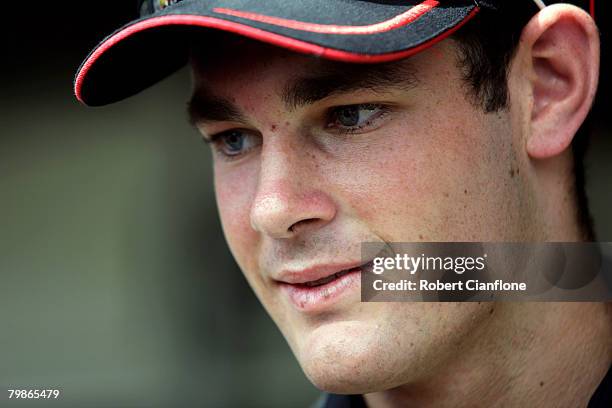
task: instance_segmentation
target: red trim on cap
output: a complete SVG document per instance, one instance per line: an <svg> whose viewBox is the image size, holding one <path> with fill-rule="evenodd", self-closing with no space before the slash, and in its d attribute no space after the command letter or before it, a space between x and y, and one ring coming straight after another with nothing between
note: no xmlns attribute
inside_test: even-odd
<svg viewBox="0 0 612 408"><path fill-rule="evenodd" d="M451 35L478 13L479 8L475 7L461 22L443 33L416 47L402 51L376 55L361 54L328 48L276 34L246 25L217 18L205 16L185 15L168 15L150 18L131 25L113 35L103 42L94 50L83 64L76 77L74 89L76 98L82 103L87 104L82 98L82 88L85 78L93 65L98 61L100 57L120 42L133 35L157 27L176 25L194 26L218 29L234 33L294 51L317 56L328 59L354 63L379 63L392 61L408 57L421 51L435 44Z"/></svg>
<svg viewBox="0 0 612 408"><path fill-rule="evenodd" d="M351 35L361 35L374 34L389 31L403 26L412 22L439 5L439 2L435 0L426 0L421 3L412 7L408 10L388 20L370 25L356 26L349 26L311 23L259 14L255 13L232 9L222 8L214 8L213 11L217 13L246 19L259 22L283 27L303 31L326 34Z"/></svg>
<svg viewBox="0 0 612 408"><path fill-rule="evenodd" d="M590 0L590 13L593 19L595 19L595 0Z"/></svg>

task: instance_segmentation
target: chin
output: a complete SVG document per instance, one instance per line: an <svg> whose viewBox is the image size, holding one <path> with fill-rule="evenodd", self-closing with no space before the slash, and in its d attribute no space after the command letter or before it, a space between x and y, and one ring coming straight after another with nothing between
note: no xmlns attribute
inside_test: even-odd
<svg viewBox="0 0 612 408"><path fill-rule="evenodd" d="M352 321L324 325L312 331L305 335L295 351L303 371L311 382L322 391L339 394L362 394L392 388L398 379L400 360L385 341L386 337L369 324Z"/></svg>
<svg viewBox="0 0 612 408"><path fill-rule="evenodd" d="M363 394L387 390L406 384L416 384L433 375L463 353L463 345L475 340L470 338L477 335L479 327L491 317L488 304L406 304L382 305L370 309L367 317L356 313L344 316L344 320L326 320L314 325L294 326L290 336L286 336L305 374L316 387L327 392L339 394Z"/></svg>

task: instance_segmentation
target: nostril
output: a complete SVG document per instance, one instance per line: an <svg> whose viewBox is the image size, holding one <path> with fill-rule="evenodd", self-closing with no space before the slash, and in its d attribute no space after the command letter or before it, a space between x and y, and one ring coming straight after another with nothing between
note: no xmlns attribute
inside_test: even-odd
<svg viewBox="0 0 612 408"><path fill-rule="evenodd" d="M304 192L302 187L291 183L296 181L285 179L269 179L260 182L257 193L253 201L250 211L251 225L255 231L276 239L284 239L291 238L306 231L310 231L322 227L334 218L336 211L336 206L332 198L318 190Z"/></svg>
<svg viewBox="0 0 612 408"><path fill-rule="evenodd" d="M306 228L310 225L312 225L316 224L319 220L315 218L311 218L309 219L301 220L295 223L289 227L289 231L293 233L297 233L302 230Z"/></svg>

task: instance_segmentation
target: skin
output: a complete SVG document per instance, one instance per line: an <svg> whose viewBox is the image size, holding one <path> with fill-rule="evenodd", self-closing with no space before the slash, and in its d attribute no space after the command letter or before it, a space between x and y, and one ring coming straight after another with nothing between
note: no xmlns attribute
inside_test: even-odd
<svg viewBox="0 0 612 408"><path fill-rule="evenodd" d="M371 407L520 406L584 406L612 361L611 327L607 306L599 304L505 303L361 303L359 290L352 291L323 312L305 313L294 306L278 285L280 272L300 270L319 264L359 261L361 241L407 242L432 241L577 241L583 236L575 217L569 144L591 105L597 82L599 47L595 26L587 15L567 5L546 8L526 28L509 74L510 109L487 115L468 92L457 63L457 48L451 39L395 65L403 67L409 86L366 88L332 94L316 102L287 106L286 90L296 81L328 67L330 63L245 40L227 39L229 54L219 50L193 61L195 93L229 101L240 117L222 121L196 114L194 121L206 139L221 134L213 143L216 197L226 239L249 284L282 332L308 378L318 387L329 392L364 394ZM369 103L359 111L368 124L350 134L340 125L337 107ZM237 156L228 157L235 140L225 132L237 129L244 148Z"/></svg>

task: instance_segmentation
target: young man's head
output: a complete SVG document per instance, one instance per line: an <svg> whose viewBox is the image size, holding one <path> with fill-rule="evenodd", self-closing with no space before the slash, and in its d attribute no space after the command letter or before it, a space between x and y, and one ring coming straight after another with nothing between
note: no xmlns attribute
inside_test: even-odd
<svg viewBox="0 0 612 408"><path fill-rule="evenodd" d="M491 313L491 304L429 304L361 303L357 267L361 266L360 242L472 241L569 241L585 239L590 228L577 215L580 203L576 192L572 141L590 109L597 85L599 48L596 27L588 14L572 6L560 5L546 8L536 16L527 2L517 2L531 12L520 30L503 15L482 15L452 37L412 57L394 63L359 65L319 60L239 38L220 38L218 50L195 48L192 59L195 89L190 108L192 120L213 147L217 201L225 234L232 251L251 286L282 331L309 378L324 390L343 393L366 393L426 379L447 365L501 330L493 322L506 312Z"/></svg>
<svg viewBox="0 0 612 408"><path fill-rule="evenodd" d="M451 37L430 37L427 48L416 45L408 58L389 58L389 63L355 63L360 54L307 46L297 38L279 39L296 21L225 9L214 10L238 20L285 27L272 35L208 18L162 17L179 25L197 22L292 48L334 57L320 59L229 34L191 36L191 64L195 89L188 109L193 123L213 148L216 195L224 233L234 256L256 294L279 327L307 375L321 389L339 393L366 393L387 390L404 384L424 384L431 377L452 388L456 377L484 377L493 368L513 364L519 374L527 361L510 361L509 354L552 340L541 330L548 325L570 327L580 321L577 308L559 306L554 311L545 306L485 303L360 303L359 280L362 242L573 241L590 239L592 235L582 189L581 157L572 151L575 136L586 119L597 88L599 66L599 33L588 13L569 5L553 5L539 11L530 1L481 1L484 7L475 15L474 5L461 1L454 15L442 9L439 19L405 35L417 35L465 12L453 25ZM415 2L415 8L385 21L385 25L356 26L302 24L300 29L320 35L323 29L339 36L334 41L344 41L343 35L379 30L378 35L420 19L439 4L436 1ZM77 77L77 95L93 100L93 88L82 84L90 66L86 63L81 77ZM360 36L347 37L351 47L359 48ZM393 6L399 2L359 2ZM96 102L104 103L113 97L101 95ZM498 3L494 11L486 3Z"/></svg>

